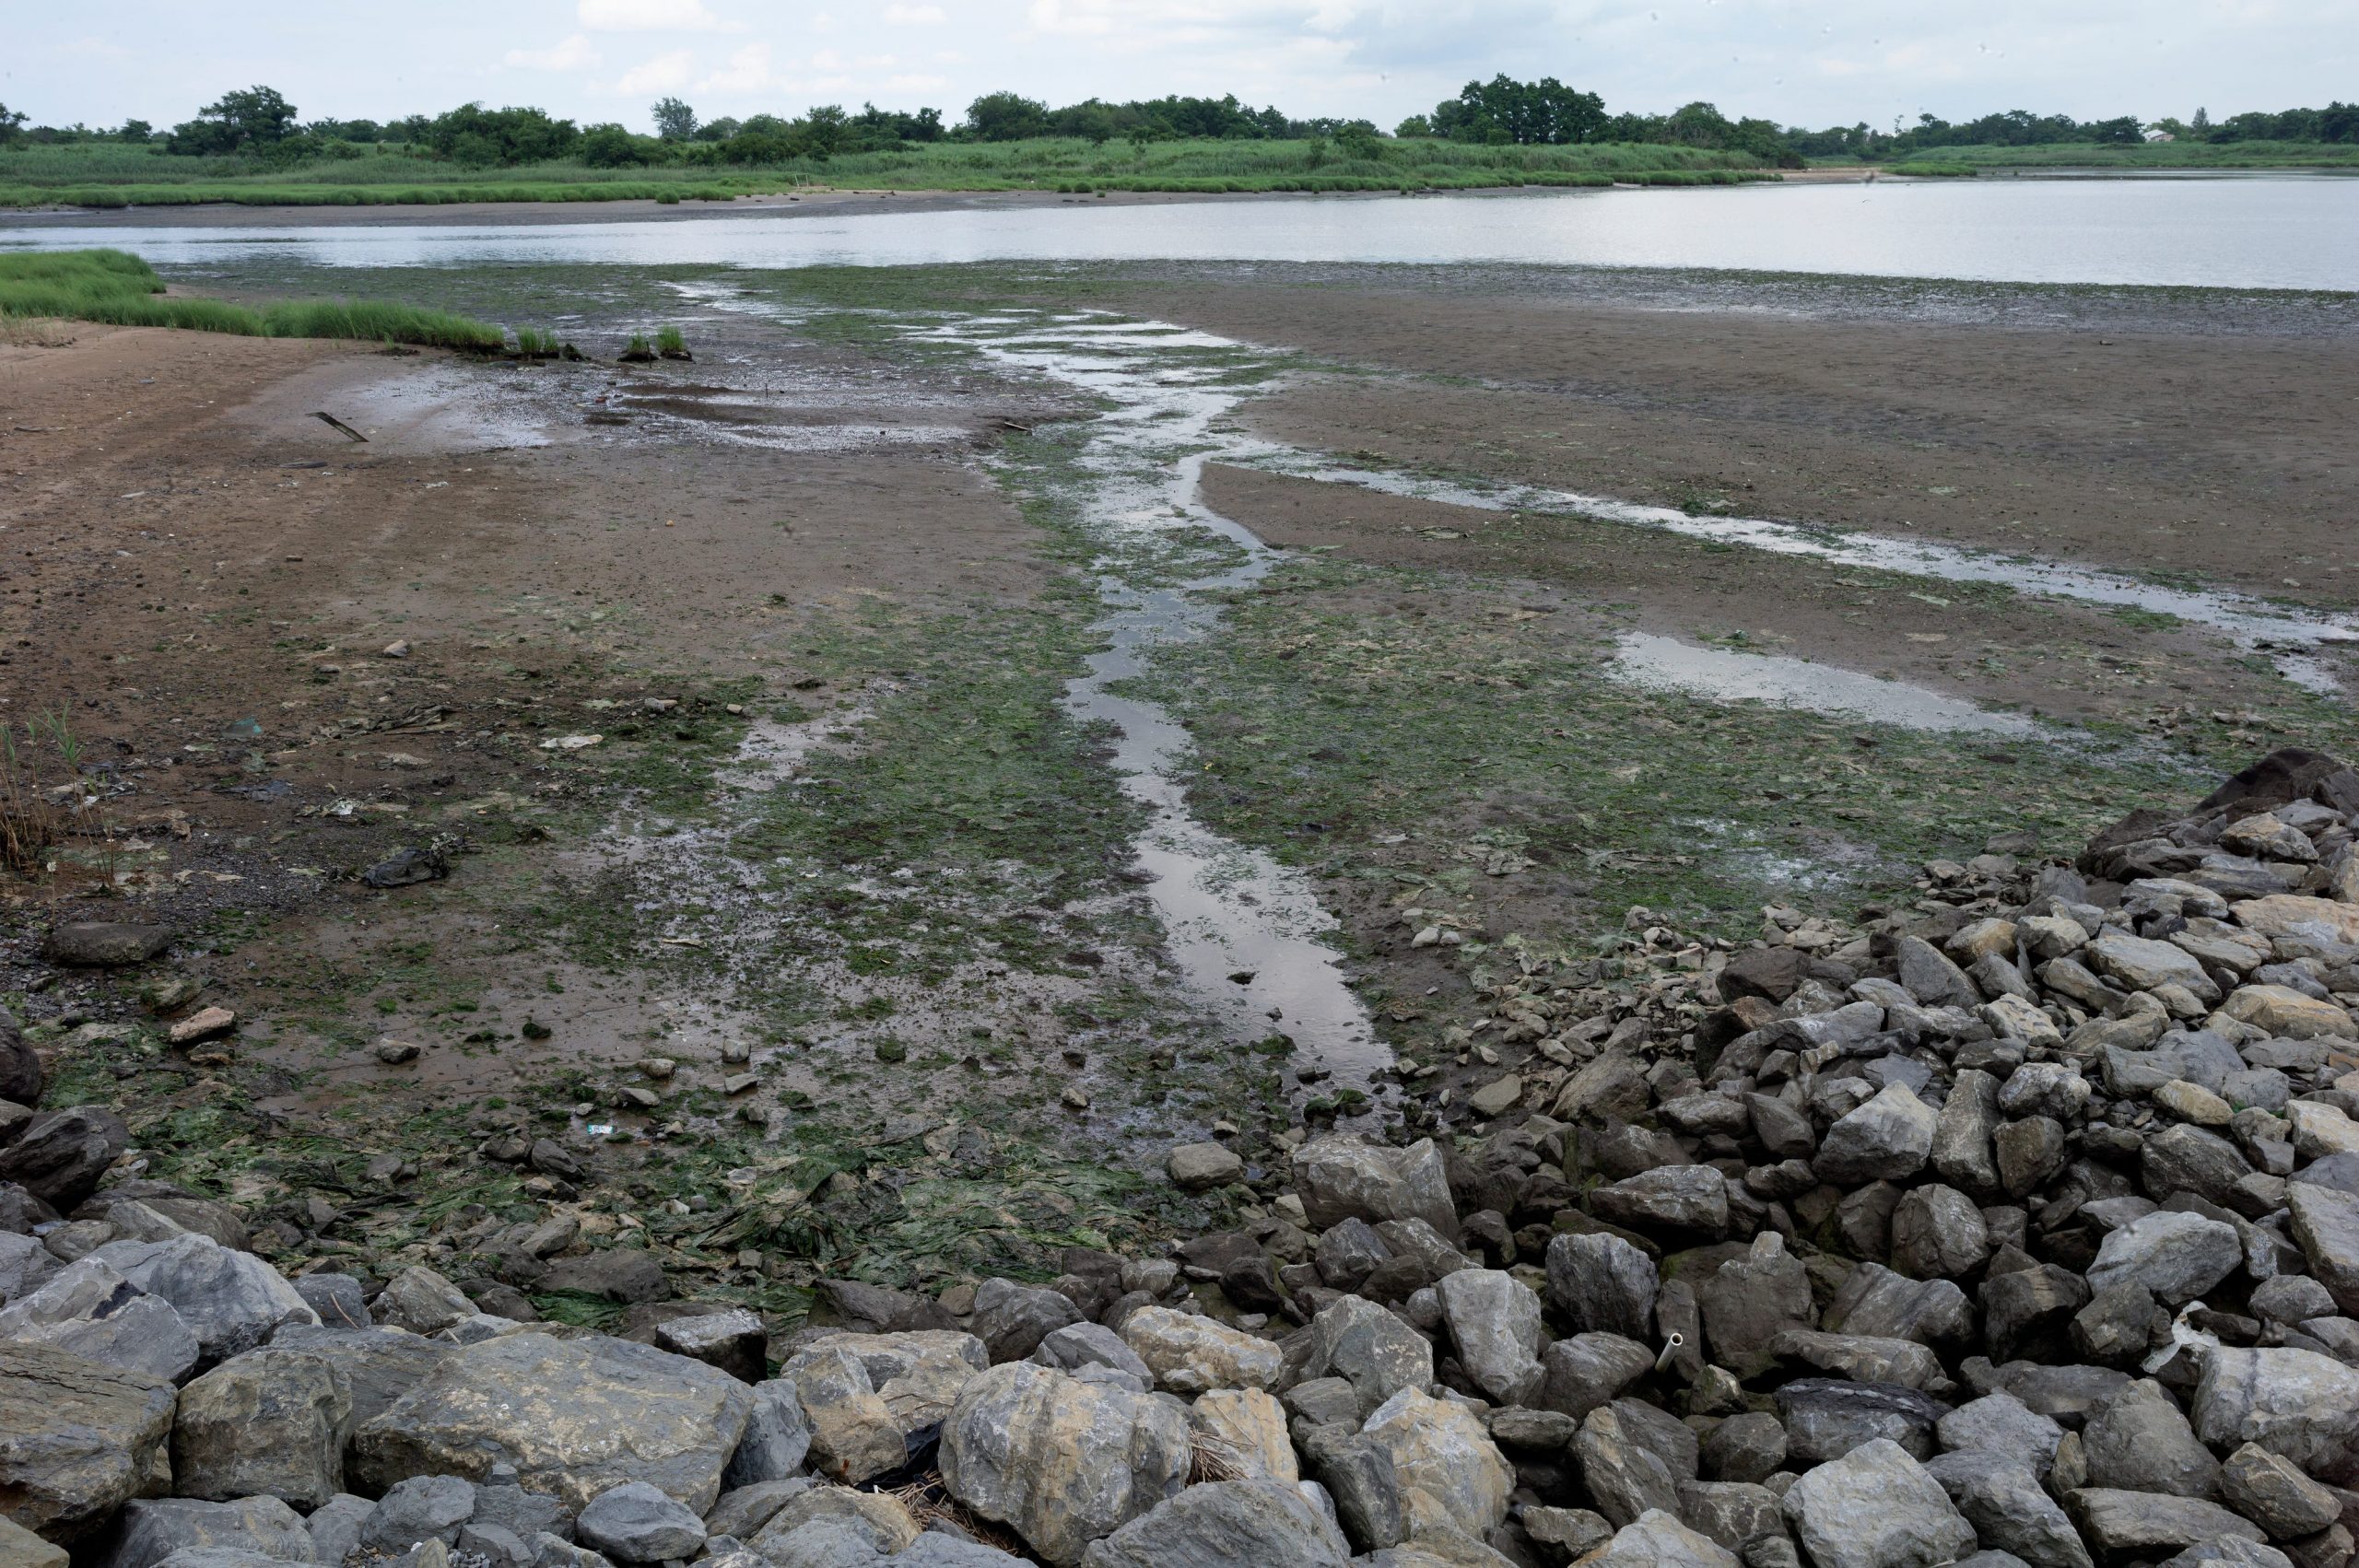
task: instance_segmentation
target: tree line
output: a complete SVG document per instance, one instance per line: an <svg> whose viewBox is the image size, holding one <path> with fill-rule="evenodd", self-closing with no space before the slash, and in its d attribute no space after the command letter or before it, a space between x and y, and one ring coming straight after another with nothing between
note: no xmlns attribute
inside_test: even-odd
<svg viewBox="0 0 2359 1568"><path fill-rule="evenodd" d="M1881 160L1953 146L2136 145L2157 134L2193 142L2280 141L2359 144L2359 103L2237 114L2214 123L2201 108L2187 122L2121 116L2092 121L2013 110L1954 123L1928 113L1887 132L1862 123L1815 130L1754 118L1730 119L1710 102L1695 101L1667 114L1609 113L1601 97L1547 77L1526 83L1500 74L1400 123L1390 138L1367 119L1297 118L1237 99L1180 96L1111 102L1094 98L1058 108L1008 90L981 95L954 124L933 107L906 111L819 104L792 118L764 113L704 121L680 98L666 97L652 107L652 136L613 122L582 126L536 108L466 106L391 121L302 119L280 92L264 86L231 91L166 132L135 118L112 130L35 125L0 103L0 143L112 141L194 156L239 155L278 165L394 147L408 155L475 168L571 160L609 168L660 164L760 165L953 141L1005 142L1052 136L1144 144L1174 139L1331 139L1344 156L1381 160L1387 140L1429 138L1477 144L1546 146L1607 142L1667 144L1750 154L1767 164L1798 167L1808 158L1845 157Z"/></svg>

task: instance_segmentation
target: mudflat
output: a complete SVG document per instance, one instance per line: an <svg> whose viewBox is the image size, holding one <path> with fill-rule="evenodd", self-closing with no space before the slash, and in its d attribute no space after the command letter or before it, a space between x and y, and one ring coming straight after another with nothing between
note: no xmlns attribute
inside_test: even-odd
<svg viewBox="0 0 2359 1568"><path fill-rule="evenodd" d="M1162 1152L1223 1128L1258 1159L1289 1126L1464 1126L1463 1088L1488 1082L1491 977L1545 953L1607 987L1625 932L1663 928L1738 940L1814 909L1895 908L1985 847L2064 854L2130 800L2171 797L2269 743L2352 746L2352 463L2332 437L2359 374L2331 308L2014 292L1963 310L1829 284L1558 279L1530 272L1176 267L729 273L457 269L348 280L520 321L562 313L587 362L521 363L142 330L25 329L0 349L0 712L69 825L9 889L0 966L71 1101L121 1106L160 1176L247 1193L284 1254L462 1260L535 1176L482 1153L521 1129L572 1147L590 1171L585 1217L644 1232L695 1293L791 1317L823 1275L920 1286L1255 1221L1234 1193L1181 1193L1160 1179ZM1853 532L2078 565L2178 593L2172 613L1924 564L1865 567L1825 553ZM1341 966L1191 959L1203 939L1155 897L1181 841L1202 848L1202 927L1301 895L1302 938ZM42 941L62 921L132 918L169 928L172 952L145 972L61 969ZM1753 543L1530 500L1520 486L1801 526ZM240 1020L226 1040L168 1051L155 982L176 976ZM1304 1020L1342 1001L1381 1043L1375 1072L1341 1073ZM615 365L626 331L677 323L695 359ZM1137 671L1083 704L1074 694L1116 652ZM543 1311L608 1322L614 1307L552 1296Z"/></svg>

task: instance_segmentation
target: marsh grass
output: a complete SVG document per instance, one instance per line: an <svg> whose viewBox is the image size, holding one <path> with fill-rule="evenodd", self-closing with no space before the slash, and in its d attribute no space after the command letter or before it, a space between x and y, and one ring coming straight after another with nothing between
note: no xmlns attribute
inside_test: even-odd
<svg viewBox="0 0 2359 1568"><path fill-rule="evenodd" d="M677 326L667 325L659 329L654 339L654 347L659 356L687 357L687 350L683 333Z"/></svg>
<svg viewBox="0 0 2359 1568"><path fill-rule="evenodd" d="M252 336L339 339L409 344L485 352L501 352L508 339L501 329L448 312L386 301L290 300L255 308L219 299L165 296L163 281L144 261L117 250L0 255L0 320L49 318L131 326L161 326Z"/></svg>
<svg viewBox="0 0 2359 1568"><path fill-rule="evenodd" d="M24 743L20 744L13 730L0 728L0 866L18 878L29 881L44 868L48 851L65 837L65 815L41 787L37 774L35 726L28 722Z"/></svg>
<svg viewBox="0 0 2359 1568"><path fill-rule="evenodd" d="M172 158L160 152L109 146L48 147L0 153L0 205L111 207L220 203L257 205L430 205L475 202L731 201L742 196L801 190L1137 192L1182 193L1379 192L1543 186L1722 184L1778 178L1748 155L1657 144L1596 144L1564 146L1494 146L1421 139L1380 141L1353 153L1324 138L1262 141L1187 139L1142 145L1039 137L1015 143L945 143L734 170L704 166L610 170L555 162L490 171L455 168L393 154L374 154L284 170L236 158Z"/></svg>

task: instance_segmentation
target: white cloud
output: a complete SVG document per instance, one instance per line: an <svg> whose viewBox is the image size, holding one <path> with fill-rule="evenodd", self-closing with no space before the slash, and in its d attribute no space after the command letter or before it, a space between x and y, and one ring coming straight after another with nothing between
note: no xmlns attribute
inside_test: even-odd
<svg viewBox="0 0 2359 1568"><path fill-rule="evenodd" d="M598 31L697 31L720 30L722 22L699 0L579 0L578 12L581 26Z"/></svg>
<svg viewBox="0 0 2359 1568"><path fill-rule="evenodd" d="M569 36L553 47L543 50L511 49L504 56L508 65L545 71L570 71L593 66L599 63L600 56L586 36L578 33Z"/></svg>
<svg viewBox="0 0 2359 1568"><path fill-rule="evenodd" d="M942 7L933 5L910 5L894 4L887 6L883 13L884 20L889 24L902 26L946 26L949 18Z"/></svg>
<svg viewBox="0 0 2359 1568"><path fill-rule="evenodd" d="M626 72L614 87L616 92L630 96L642 96L649 93L672 93L687 87L693 73L693 56L689 51L683 49L661 54Z"/></svg>
<svg viewBox="0 0 2359 1568"><path fill-rule="evenodd" d="M933 74L896 75L886 79L885 86L888 92L912 94L933 92L948 88L951 84L947 78Z"/></svg>
<svg viewBox="0 0 2359 1568"><path fill-rule="evenodd" d="M759 92L780 84L772 66L772 52L769 44L757 42L734 51L727 64L697 82L697 91L728 94L747 94Z"/></svg>

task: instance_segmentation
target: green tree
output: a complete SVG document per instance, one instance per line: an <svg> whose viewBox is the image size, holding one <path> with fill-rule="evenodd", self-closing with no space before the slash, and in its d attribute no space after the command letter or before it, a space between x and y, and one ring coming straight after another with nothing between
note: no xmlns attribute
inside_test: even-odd
<svg viewBox="0 0 2359 1568"><path fill-rule="evenodd" d="M675 96L668 96L658 100L651 110L657 135L660 139L669 142L684 142L693 138L698 127L698 119L692 108Z"/></svg>
<svg viewBox="0 0 2359 1568"><path fill-rule="evenodd" d="M145 144L152 138L153 129L149 123L136 118L126 120L116 134L123 142L133 144Z"/></svg>
<svg viewBox="0 0 2359 1568"><path fill-rule="evenodd" d="M20 135L28 118L24 113L9 110L5 103L0 103L0 146L9 145Z"/></svg>
<svg viewBox="0 0 2359 1568"><path fill-rule="evenodd" d="M1049 129L1047 105L1008 90L984 95L972 101L967 112L965 127L969 135L982 141L1012 141L1046 135Z"/></svg>
<svg viewBox="0 0 2359 1568"><path fill-rule="evenodd" d="M297 110L279 92L267 87L258 86L246 89L225 92L218 100L201 109L196 119L175 127L170 138L170 151L212 154L268 151L294 135Z"/></svg>
<svg viewBox="0 0 2359 1568"><path fill-rule="evenodd" d="M820 105L810 110L804 119L804 135L811 154L822 159L842 149L847 139L848 113L841 105Z"/></svg>
<svg viewBox="0 0 2359 1568"><path fill-rule="evenodd" d="M621 124L607 123L589 127L582 135L580 144L580 153L586 164L594 168L620 168L644 165L650 160L639 139Z"/></svg>

